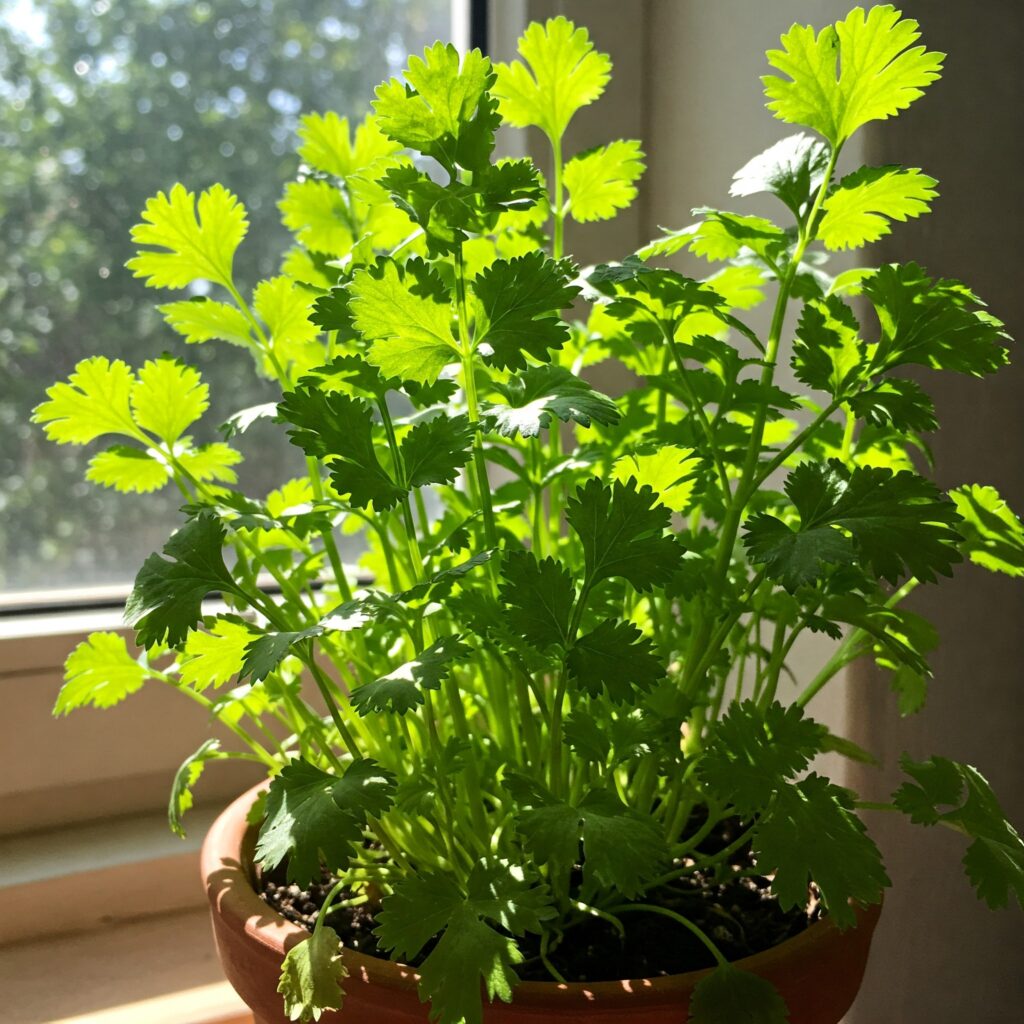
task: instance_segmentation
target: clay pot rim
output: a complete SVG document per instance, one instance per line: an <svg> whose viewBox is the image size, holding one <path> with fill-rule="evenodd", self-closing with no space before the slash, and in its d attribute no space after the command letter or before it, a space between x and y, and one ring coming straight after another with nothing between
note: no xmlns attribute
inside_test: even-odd
<svg viewBox="0 0 1024 1024"><path fill-rule="evenodd" d="M201 849L201 871L212 913L221 917L229 927L283 959L287 950L310 933L274 911L256 893L250 874L255 831L246 818L256 795L267 786L264 782L238 797L220 814L210 828ZM553 996L584 1004L599 1003L602 1009L665 1001L666 997L691 993L696 983L715 968L706 969L668 976L587 983L566 983L527 981L516 984L515 997L516 1005L550 1006ZM732 962L734 967L769 977L780 964L814 958L819 947L839 941L841 934L830 917L811 924L805 931L767 950ZM410 966L344 948L341 956L350 976L375 986L415 994L419 976ZM881 903L863 908L855 907L858 927L872 928L881 910Z"/></svg>

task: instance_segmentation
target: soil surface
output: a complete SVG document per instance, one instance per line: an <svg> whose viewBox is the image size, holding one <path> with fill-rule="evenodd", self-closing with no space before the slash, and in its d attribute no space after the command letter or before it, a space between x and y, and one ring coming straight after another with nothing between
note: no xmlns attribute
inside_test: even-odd
<svg viewBox="0 0 1024 1024"><path fill-rule="evenodd" d="M814 890L809 893L809 909L783 912L769 889L770 879L754 873L749 844L730 857L730 870L717 877L711 872L695 871L670 884L649 891L639 901L681 913L708 934L730 961L764 951L803 931L824 913ZM714 966L714 958L693 934L672 919L652 912L633 911L621 914L625 940L612 924L598 918L588 918L568 931L560 945L549 951L549 959L568 982L593 982L670 975ZM282 869L257 878L257 890L263 900L286 918L311 930L335 879L325 873L321 882L304 889L287 883ZM372 932L374 925L372 904L333 910L327 921L347 947L370 956L384 956ZM551 981L551 977L540 960L538 938L529 934L518 942L525 959L516 969L522 980ZM700 852L709 856L731 844L742 828L738 821L727 820L699 846ZM416 966L430 951L429 945L411 966ZM678 866L689 866L693 862L684 860Z"/></svg>

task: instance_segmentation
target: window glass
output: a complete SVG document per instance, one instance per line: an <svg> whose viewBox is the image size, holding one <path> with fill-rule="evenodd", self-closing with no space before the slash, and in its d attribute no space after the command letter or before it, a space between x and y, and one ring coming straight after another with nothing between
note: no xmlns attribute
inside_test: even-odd
<svg viewBox="0 0 1024 1024"><path fill-rule="evenodd" d="M236 259L236 280L246 292L258 279L276 274L288 242L276 205L285 182L298 172L295 131L301 113L332 110L356 119L367 113L375 84L404 67L408 54L452 32L451 0L0 0L0 445L0 585L5 591L87 585L131 579L146 555L160 548L180 518L181 498L170 487L149 495L121 495L83 481L88 449L53 445L28 418L50 384L67 376L85 356L101 354L137 365L167 350L199 368L210 387L211 406L197 442L217 440L216 425L240 408L272 399L273 391L256 377L249 354L222 344L185 346L153 307L162 298L123 268L134 250L128 234L147 198L179 181L196 192L219 180L240 197L249 211L250 229ZM241 440L240 486L261 496L287 479L294 455L275 426L257 423Z"/></svg>

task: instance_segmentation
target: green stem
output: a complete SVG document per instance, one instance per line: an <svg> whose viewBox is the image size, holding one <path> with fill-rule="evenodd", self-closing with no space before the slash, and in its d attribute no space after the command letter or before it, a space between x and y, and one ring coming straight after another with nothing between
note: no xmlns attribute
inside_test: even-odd
<svg viewBox="0 0 1024 1024"><path fill-rule="evenodd" d="M688 655L683 687L685 692L693 693L701 678L695 670L696 655L707 645L712 627L708 614L714 615L726 583L739 528L746 505L755 491L769 403L766 398L757 407L751 429L751 435L738 485L729 504L721 526L718 550L713 571L707 608L694 632ZM801 226L798 240L791 259L781 280L768 335L759 383L763 393L768 394L772 385L789 298L799 265L810 241L814 223L830 184L839 149L833 149L822 182L806 220Z"/></svg>
<svg viewBox="0 0 1024 1024"><path fill-rule="evenodd" d="M612 908L608 913L643 912L657 914L669 918L689 930L709 951L715 959L717 964L721 966L727 965L728 960L706 933L695 924L679 914L667 908L641 903L639 904L628 904Z"/></svg>
<svg viewBox="0 0 1024 1024"><path fill-rule="evenodd" d="M482 510L486 546L493 548L497 546L497 540L489 478L487 472L483 443L483 434L480 422L479 404L474 367L475 348L469 330L469 321L466 294L465 267L461 243L455 248L455 274L458 328L464 390L470 419L474 427L473 448L474 473L478 499Z"/></svg>

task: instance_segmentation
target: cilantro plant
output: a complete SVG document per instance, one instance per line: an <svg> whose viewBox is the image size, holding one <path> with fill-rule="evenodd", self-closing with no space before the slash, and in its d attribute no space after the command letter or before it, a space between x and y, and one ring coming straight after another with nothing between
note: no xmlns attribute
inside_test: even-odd
<svg viewBox="0 0 1024 1024"><path fill-rule="evenodd" d="M243 204L220 185L196 196L180 184L146 204L130 269L152 287L193 292L158 308L188 346L217 340L249 349L257 372L281 386L280 401L233 415L219 443L196 445L190 432L208 405L199 372L170 355L135 368L96 355L51 389L34 416L56 443L112 442L89 458L88 479L130 493L176 486L184 499L182 527L141 568L125 612L142 655L115 633L95 633L71 654L56 711L115 704L149 681L172 687L210 712L233 739L209 739L180 767L169 813L175 831L208 764L237 757L263 764L271 780L258 819L257 864L305 886L327 869L339 880L310 938L287 953L280 986L289 1014L305 1020L341 1003L345 969L327 916L336 902L370 904L381 946L400 962L416 959L434 1020L480 1022L484 999L511 999L528 932L554 980L558 947L594 915L622 930L642 914L662 914L697 936L720 965L696 991L693 1021L724 1021L737 1000L766 1023L786 1017L768 984L729 965L713 939L685 915L651 902L659 887L699 870L731 874L730 855L749 846L783 909L806 906L812 881L839 928L855 924L854 905L877 902L889 880L850 791L807 769L818 752L871 756L808 717L804 709L856 657L889 668L905 714L922 706L936 632L904 600L966 560L1015 576L1024 575L1024 527L991 487L969 484L944 494L927 475L935 406L906 366L985 376L1007 363L1007 334L968 286L905 263L828 274L827 253L862 247L929 209L937 183L920 169L886 166L836 173L844 145L863 125L898 115L939 76L943 57L918 44L917 23L882 5L819 31L795 25L768 55L767 105L779 120L801 127L736 173L733 196L774 195L782 221L713 209L620 262L582 271L564 251L565 222L610 219L634 199L644 153L633 139L566 154L563 137L577 110L601 97L612 65L564 17L529 26L510 65L437 43L376 92L375 114L354 129L333 113L303 118L300 173L279 204L296 241L276 276L244 296L233 282L232 260L248 229ZM1024 846L976 769L935 757L905 764L909 779L885 807L965 834L967 874L993 908L1024 897ZM282 425L306 471L258 498L235 489L236 438L262 417ZM795 641L809 629L835 638L835 652L793 701L780 688ZM500 122L539 128L551 146L551 181L528 159L494 159ZM586 383L585 368L611 359L633 383L614 400ZM658 264L682 249L715 265L701 281ZM726 818L743 823L732 846L710 856L702 841ZM359 568L343 563L337 540L356 533L366 542ZM774 310L765 336L746 323L747 311L770 296ZM793 394L776 379L784 359L804 386Z"/></svg>

